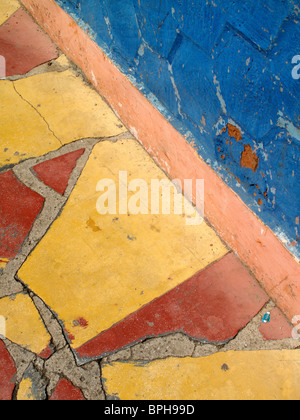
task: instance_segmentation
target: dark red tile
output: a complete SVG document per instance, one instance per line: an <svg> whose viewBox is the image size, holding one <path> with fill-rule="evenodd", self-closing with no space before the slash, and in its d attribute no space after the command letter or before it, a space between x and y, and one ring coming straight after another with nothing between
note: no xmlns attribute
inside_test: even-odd
<svg viewBox="0 0 300 420"><path fill-rule="evenodd" d="M288 321L281 311L277 307L271 311L270 319L270 323L262 323L259 329L261 333L265 340L280 340L292 337L292 333L293 327Z"/></svg>
<svg viewBox="0 0 300 420"><path fill-rule="evenodd" d="M51 60L58 58L58 51L55 45L51 40L48 35L46 35L25 10L20 9L15 13L0 27L0 55L6 58L6 76L18 75L25 74L36 67Z"/></svg>
<svg viewBox="0 0 300 420"><path fill-rule="evenodd" d="M68 182L71 174L76 165L77 161L81 156L84 153L85 149L81 149L67 154L47 161L35 166L33 169L37 175L39 179L43 182L48 186L55 190L62 195L63 195L68 185Z"/></svg>
<svg viewBox="0 0 300 420"><path fill-rule="evenodd" d="M4 401L11 400L15 386L15 380L16 370L14 362L6 348L3 341L0 339L0 401Z"/></svg>
<svg viewBox="0 0 300 420"><path fill-rule="evenodd" d="M58 383L53 393L50 398L50 400L54 401L58 401L85 400L83 394L79 388L73 386L71 382L64 378L58 382Z"/></svg>
<svg viewBox="0 0 300 420"><path fill-rule="evenodd" d="M221 260L212 265L161 297L153 301L97 337L76 350L78 359L87 359L99 357L112 353L134 343L139 342L144 339L175 332L182 332L198 340L207 342L222 343L234 337L241 329L245 327L267 302L269 298L236 257L232 254L228 254Z"/></svg>
<svg viewBox="0 0 300 420"><path fill-rule="evenodd" d="M44 198L24 185L14 176L13 171L10 171L0 174L0 257L10 259L15 257L26 237L30 231L36 218L42 209L44 202Z"/></svg>

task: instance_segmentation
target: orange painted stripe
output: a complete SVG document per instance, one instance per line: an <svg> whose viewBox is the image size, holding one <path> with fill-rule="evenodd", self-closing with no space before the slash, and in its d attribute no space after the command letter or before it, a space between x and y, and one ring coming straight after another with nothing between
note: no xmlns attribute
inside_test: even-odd
<svg viewBox="0 0 300 420"><path fill-rule="evenodd" d="M126 76L122 74L103 52L84 32L69 15L62 10L53 0L20 0L24 5L68 57L82 69L89 80L106 99L131 131L158 163L172 178L187 179L205 179L205 215L224 240L250 269L269 294L290 320L296 315L300 315L300 265L270 229L264 224L202 159L186 141L182 135L175 130L159 112L132 84Z"/></svg>

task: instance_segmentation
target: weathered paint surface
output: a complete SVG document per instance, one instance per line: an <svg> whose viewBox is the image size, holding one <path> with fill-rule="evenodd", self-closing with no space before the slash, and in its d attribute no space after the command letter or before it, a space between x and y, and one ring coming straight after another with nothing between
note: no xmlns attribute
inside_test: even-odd
<svg viewBox="0 0 300 420"><path fill-rule="evenodd" d="M15 257L26 237L30 231L36 218L42 209L44 204L44 198L37 193L33 191L19 181L11 171L0 174L0 263L6 263L10 259Z"/></svg>
<svg viewBox="0 0 300 420"><path fill-rule="evenodd" d="M300 197L298 184L299 170L299 142L300 138L299 103L300 81L293 58L299 54L300 31L298 18L299 6L292 0L285 1L269 0L263 3L231 0L221 0L202 2L176 0L154 1L123 0L118 2L88 0L84 1L58 0L61 4L93 38L143 92L153 101L153 93L161 103L153 102L161 111L169 113L175 127L180 127L201 155L240 196L246 203L279 237L295 255L299 257L299 219ZM229 134L228 125L239 131L238 140Z"/></svg>
<svg viewBox="0 0 300 420"><path fill-rule="evenodd" d="M0 160L0 167L17 163L30 157L43 155L51 150L54 150L60 147L61 143L49 129L46 123L36 110L17 93L14 82L3 80L0 81L1 103L0 126L1 137ZM22 126L19 124L22 120ZM14 115L13 119L10 117Z"/></svg>
<svg viewBox="0 0 300 420"><path fill-rule="evenodd" d="M130 363L115 363L104 366L103 371L103 377L107 395L125 400L300 400L300 350L295 351L271 351L235 352L219 353L215 355L199 359L189 358L183 359L171 358L146 364Z"/></svg>
<svg viewBox="0 0 300 420"><path fill-rule="evenodd" d="M82 138L97 137L108 137L120 134L127 131L105 102L101 98L98 93L86 85L69 70L62 73L53 72L46 74L42 74L19 80L14 83L16 90L23 99L30 103L47 122L50 128L55 134L61 144L66 144ZM55 102L55 110L52 109Z"/></svg>
<svg viewBox="0 0 300 420"><path fill-rule="evenodd" d="M0 25L2 25L6 20L10 18L10 16L20 8L20 3L17 1L19 0L1 0L0 11Z"/></svg>
<svg viewBox="0 0 300 420"><path fill-rule="evenodd" d="M119 172L128 169L128 186L132 180L140 179L145 181L150 187L152 179L167 179L165 175L155 164L136 140L125 140L114 143L105 141L96 145L82 174L62 213L19 271L19 278L40 296L58 315L63 324L73 349L76 349L145 305L169 291L215 261L226 255L228 251L216 234L204 221L198 226L187 226L188 216L180 214L140 214L134 215L120 210L123 200L119 201L120 184L119 179ZM97 203L101 193L96 190L99 180L111 179L116 184L116 198L119 210L117 214L100 215L97 209ZM128 201L135 196L132 192L128 192Z"/></svg>

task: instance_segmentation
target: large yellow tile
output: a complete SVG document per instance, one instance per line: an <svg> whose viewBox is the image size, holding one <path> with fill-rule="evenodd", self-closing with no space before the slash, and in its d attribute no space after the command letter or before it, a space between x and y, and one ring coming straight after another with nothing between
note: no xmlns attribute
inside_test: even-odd
<svg viewBox="0 0 300 420"><path fill-rule="evenodd" d="M0 140L0 167L3 166L17 163L30 157L42 155L61 146L60 142L56 139L54 135L49 129L46 122L41 117L36 110L33 109L31 105L21 98L14 88L13 82L9 81L0 81Z"/></svg>
<svg viewBox="0 0 300 420"><path fill-rule="evenodd" d="M73 347L77 348L89 340L146 304L170 290L228 252L215 233L205 222L198 226L187 226L187 217L182 215L127 215L100 215L96 208L98 198L102 193L96 191L97 183L103 179L113 179L118 187L119 171L128 171L128 181L135 179L142 179L150 183L151 179L167 179L162 171L158 168L140 145L134 139L115 143L103 142L96 146L79 180L62 213L20 270L19 277L47 303L59 316L73 340Z"/></svg>
<svg viewBox="0 0 300 420"><path fill-rule="evenodd" d="M268 351L219 353L202 359L187 358L183 359L172 358L153 362L147 364L125 363L114 363L103 366L102 373L107 395L115 396L123 400L283 400L300 400L300 350L293 351Z"/></svg>
<svg viewBox="0 0 300 420"><path fill-rule="evenodd" d="M5 318L5 335L7 339L37 354L39 354L46 349L51 339L40 317L38 312L29 296L26 294L21 293L13 296L0 299L0 315Z"/></svg>
<svg viewBox="0 0 300 420"><path fill-rule="evenodd" d="M0 25L1 25L13 14L20 8L20 3L16 0L1 0L0 5Z"/></svg>
<svg viewBox="0 0 300 420"><path fill-rule="evenodd" d="M117 135L127 131L106 103L101 98L97 92L84 83L80 77L76 77L73 73L68 70L64 72L52 72L38 75L15 82L15 85L19 93L36 108L38 108L39 113L43 116L62 143L65 144L81 138L96 137L108 137Z"/></svg>

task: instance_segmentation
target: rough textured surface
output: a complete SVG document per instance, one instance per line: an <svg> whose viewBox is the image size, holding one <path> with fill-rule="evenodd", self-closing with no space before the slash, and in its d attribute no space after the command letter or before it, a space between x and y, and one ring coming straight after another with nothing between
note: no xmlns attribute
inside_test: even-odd
<svg viewBox="0 0 300 420"><path fill-rule="evenodd" d="M148 179L165 176L102 100L87 84L80 71L63 54L58 59L35 68L26 75L14 76L0 82L2 113L0 119L0 135L4 145L0 150L0 177L2 189L1 202L10 218L18 218L19 224L23 225L29 212L32 220L10 258L0 257L0 400L103 400L128 395L170 397L177 392L180 399L201 393L201 380L205 381L207 399L225 395L237 399L244 395L257 397L251 385L264 383L263 395L267 396L270 389L277 397L294 398L294 383L291 373L296 371L299 341L291 336L299 326L290 325L238 260L223 244L212 229L205 223L192 229L192 235L180 215L146 215L136 216L128 214L108 217L106 222L95 210L100 191L96 191L99 176L118 180L118 170L128 170L128 180L137 177ZM113 327L122 328L123 314L139 315L139 344L125 329L126 341L114 340L118 344L112 349L106 349L106 359L99 350L94 354L95 360L75 358L71 334L81 330L85 335L91 325L83 315L87 310L104 319L104 309L95 301L104 289L106 297L106 320L117 312L108 304L115 302L121 313L115 319L120 322ZM177 301L173 301L169 317L157 324L142 314L144 310L153 308L170 293L178 293ZM172 47L173 19L171 15L166 17L162 34L147 33L148 27L143 28L144 36L161 48L161 35L170 32L169 44L160 50L162 55L175 56L176 51ZM81 126L64 124L59 119L60 112L68 123L72 122L74 109L82 109L79 97L85 99L91 116L95 116L93 102L102 108L95 125L84 115L80 121ZM180 308L189 311L195 325L204 329L206 341L190 336L192 332L185 329L187 320ZM34 284L24 283L22 270L31 258L36 258L39 247L44 247L44 252L27 278L35 277ZM59 278L67 248L70 252L72 277L68 288L64 290L66 277ZM59 299L72 315L69 334L55 308ZM10 16L20 5L12 0L1 0L0 18ZM97 275L80 272L86 259L83 250L92 262L91 267L102 267ZM242 136L234 126L228 124L228 134L232 140L244 146ZM78 311L73 313L75 298L89 291L90 295L86 305L77 306ZM144 257L144 263L139 265L139 277L134 270L128 270L127 256L135 261ZM50 276L57 284L52 296L38 293L48 284ZM55 226L59 226L52 250L44 246ZM128 279L144 289L128 293L125 286ZM67 214L77 215L81 216L66 225L61 222ZM262 326L262 318L266 312L271 312L271 324ZM103 279L105 274L108 287L93 294ZM86 242L76 242L74 234L79 229ZM141 392L139 379L147 378L150 371L153 379L144 383ZM38 277L37 272L48 264L50 272ZM159 336L146 337L156 327L160 327ZM43 205L40 211L32 205L36 199ZM231 387L222 380L227 373L231 381ZM19 85L28 99L15 92ZM50 96L57 101L57 109L49 103ZM91 289L81 286L90 278ZM163 314L164 308L159 304L156 314ZM50 82L57 91L49 95ZM61 134L67 144L62 145L57 133ZM173 386L175 377L176 387L164 387L169 380ZM252 370L242 383L241 379L247 370ZM167 374L161 378L160 371L166 368ZM127 49L133 51L136 47L133 42ZM60 245L69 239L69 248ZM122 260L122 251L125 263L116 271ZM53 250L55 262L48 258ZM136 370L138 379L131 382ZM210 372L216 368L216 374L213 378ZM96 132L99 137L86 137ZM164 17L164 7L158 12ZM161 284L155 283L161 275ZM208 317L212 310L215 318ZM200 375L208 371L207 378ZM117 16L122 19L122 9ZM119 39L119 49L124 40ZM131 37L136 29L132 26ZM198 315L202 313L202 324Z"/></svg>
<svg viewBox="0 0 300 420"><path fill-rule="evenodd" d="M50 342L51 338L34 304L29 296L24 293L19 293L19 294L0 299L0 312L6 321L6 328L5 337L9 340L18 344L22 347L35 353L39 354L47 348Z"/></svg>
<svg viewBox="0 0 300 420"><path fill-rule="evenodd" d="M81 68L91 84L103 95L133 134L143 145L160 167L172 178L196 180L200 178L205 180L205 214L209 221L221 235L224 240L250 269L272 298L276 301L290 321L298 311L300 304L300 286L298 280L300 273L300 267L298 262L278 238L251 210L224 182L217 172L201 159L192 146L180 132L171 125L169 117L161 107L157 108L149 101L142 86L135 87L130 78L123 74L96 43L80 27L83 23L79 20L77 25L67 13L54 2L47 0L22 0L23 4L31 11L37 21L48 31L65 53ZM190 190L189 199L195 200ZM234 125L229 120L228 124Z"/></svg>
<svg viewBox="0 0 300 420"><path fill-rule="evenodd" d="M78 159L80 158L85 151L85 149L81 149L67 154L41 163L33 167L34 172L36 173L38 178L47 185L62 195L64 194L68 185L71 174L75 167Z"/></svg>
<svg viewBox="0 0 300 420"><path fill-rule="evenodd" d="M159 3L155 0L133 0L119 2L117 7L107 0L97 1L93 0L74 2L70 0L59 0L58 4L74 17L80 19L79 24L104 50L145 94L156 107L166 113L176 128L180 128L199 153L246 203L279 237L294 254L299 257L299 190L297 180L299 176L299 102L300 82L292 74L299 74L298 67L291 61L299 53L296 48L300 40L299 17L299 4L292 0L281 2L270 0L261 3L232 0L200 1L167 0ZM230 123L242 132L243 145L235 142L222 130ZM244 145L255 160L255 164L241 159ZM155 102L151 94L155 95L161 103Z"/></svg>
<svg viewBox="0 0 300 420"><path fill-rule="evenodd" d="M291 337L291 324L286 320L281 311L277 308L276 308L270 312L270 323L262 323L261 328L260 326L260 331L265 340L282 340Z"/></svg>

